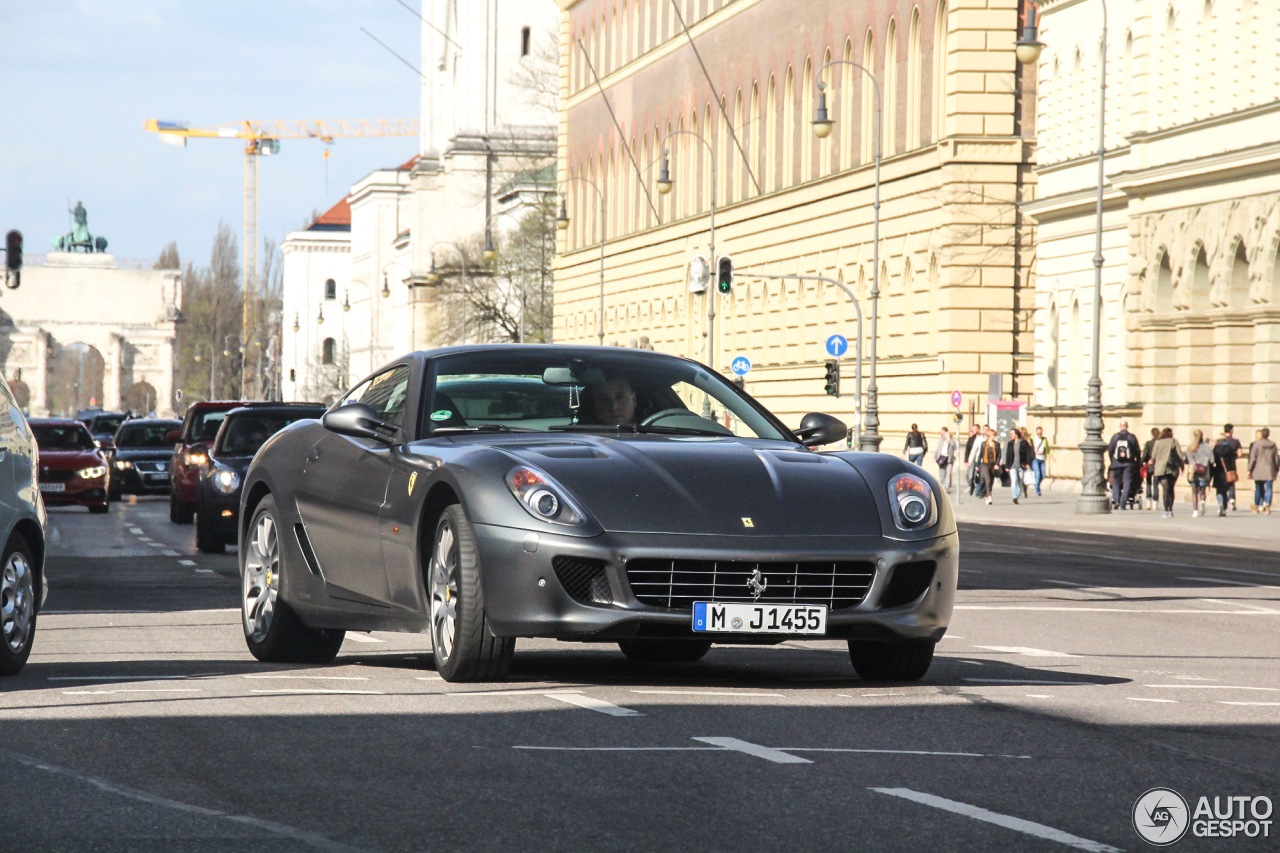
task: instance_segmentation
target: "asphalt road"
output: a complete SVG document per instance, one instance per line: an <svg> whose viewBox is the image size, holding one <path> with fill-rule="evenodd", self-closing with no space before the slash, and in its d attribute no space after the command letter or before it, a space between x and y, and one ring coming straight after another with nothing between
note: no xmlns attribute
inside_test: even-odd
<svg viewBox="0 0 1280 853"><path fill-rule="evenodd" d="M631 664L613 647L522 640L510 678L498 685L448 685L433 673L425 635L351 635L331 667L267 666L251 660L238 622L235 556L195 556L192 529L170 525L163 501L140 501L99 517L75 510L51 511L50 593L29 667L0 685L0 851L622 850L713 851L923 850L1008 851L1146 849L1131 825L1134 801L1149 788L1167 786L1187 797L1280 796L1280 554L975 524L963 527L960 608L925 681L908 685L870 685L857 679L839 642L786 643L777 647L717 647L699 664L663 667ZM1174 850L1277 850L1278 815L1267 839L1185 837Z"/></svg>

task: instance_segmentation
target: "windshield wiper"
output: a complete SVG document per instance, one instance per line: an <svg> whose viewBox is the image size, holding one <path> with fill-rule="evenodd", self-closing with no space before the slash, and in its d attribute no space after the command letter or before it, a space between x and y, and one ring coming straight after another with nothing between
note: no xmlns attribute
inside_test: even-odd
<svg viewBox="0 0 1280 853"><path fill-rule="evenodd" d="M549 430L560 431L585 432L606 432L640 434L659 434L727 437L725 433L693 427L682 427L655 425L633 424L611 425L589 424L556 424L548 427Z"/></svg>
<svg viewBox="0 0 1280 853"><path fill-rule="evenodd" d="M498 432L503 433L526 432L537 432L538 430L520 427L515 427L499 424L482 424L477 425L446 427L440 427L433 430L432 435L464 433L477 433Z"/></svg>
<svg viewBox="0 0 1280 853"><path fill-rule="evenodd" d="M614 432L618 433L627 432L634 433L638 431L638 426L629 424L621 425L587 424L580 423L572 423L568 424L557 424L549 425L547 429L551 431L592 432Z"/></svg>

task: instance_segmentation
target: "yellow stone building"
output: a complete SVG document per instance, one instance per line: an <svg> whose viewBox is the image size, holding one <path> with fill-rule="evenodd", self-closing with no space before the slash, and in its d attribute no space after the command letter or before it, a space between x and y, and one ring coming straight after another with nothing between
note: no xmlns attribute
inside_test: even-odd
<svg viewBox="0 0 1280 853"><path fill-rule="evenodd" d="M835 131L820 141L811 128L817 102L814 73L833 59L855 61L873 73L883 92L878 386L884 450L899 452L912 421L931 434L952 421L950 393L957 389L983 412L991 374L1000 374L1005 398L1031 394L1031 234L1016 205L1034 194L1029 125L1034 119L1034 71L1017 65L1013 49L1023 10L1021 0L561 0L559 167L570 224L561 239L555 290L555 341L578 344L598 342L600 315L599 241L604 240L604 343L646 347L710 362L723 372L737 355L753 362L746 389L793 425L809 410L830 411L855 425L854 363L855 309L836 286L775 276L818 275L846 282L866 314L864 351L870 356L875 100L862 70L843 63L829 67L823 77ZM695 256L709 257L710 204L716 199L715 255L731 254L737 270L732 296L690 293L689 266ZM824 340L838 332L850 338L839 400L824 395ZM688 130L669 139L671 194L656 192L665 137ZM707 299L715 300L714 329L708 341Z"/></svg>

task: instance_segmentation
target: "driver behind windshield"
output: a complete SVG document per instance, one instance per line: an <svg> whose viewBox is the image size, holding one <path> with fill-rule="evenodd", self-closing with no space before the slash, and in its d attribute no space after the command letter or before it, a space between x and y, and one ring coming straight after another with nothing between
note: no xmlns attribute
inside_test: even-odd
<svg viewBox="0 0 1280 853"><path fill-rule="evenodd" d="M594 421L600 425L613 426L630 425L636 423L636 412L637 404L636 395L630 381L625 375L613 374L604 383L589 387L590 400L596 416Z"/></svg>

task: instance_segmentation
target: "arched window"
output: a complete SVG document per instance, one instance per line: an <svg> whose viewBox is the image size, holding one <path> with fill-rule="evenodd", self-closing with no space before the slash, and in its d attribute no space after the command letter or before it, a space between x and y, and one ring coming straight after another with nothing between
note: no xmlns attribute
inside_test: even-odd
<svg viewBox="0 0 1280 853"><path fill-rule="evenodd" d="M1049 341L1046 371L1049 397L1047 401L1047 405L1058 405L1060 339L1059 318L1057 304L1050 306L1048 325L1048 337Z"/></svg>
<svg viewBox="0 0 1280 853"><path fill-rule="evenodd" d="M875 87L865 73L860 78L862 110L861 123L861 149L860 164L869 162L875 157L876 107ZM875 52L874 35L872 29L868 28L864 40L862 64L868 71L875 72Z"/></svg>
<svg viewBox="0 0 1280 853"><path fill-rule="evenodd" d="M325 298L327 300L332 300L336 299L336 283L334 279L327 279L324 284Z"/></svg>
<svg viewBox="0 0 1280 853"><path fill-rule="evenodd" d="M1157 272L1154 311L1159 314L1172 312L1174 308L1174 295L1173 276L1170 258L1167 250L1162 250L1163 252L1160 264Z"/></svg>
<svg viewBox="0 0 1280 853"><path fill-rule="evenodd" d="M526 26L521 29L520 44L520 54L521 58L530 56L531 42L531 28Z"/></svg>
<svg viewBox="0 0 1280 853"><path fill-rule="evenodd" d="M946 85L947 47L947 27L948 7L947 0L938 0L936 7L933 52L932 120L928 139L935 142L944 137L944 112Z"/></svg>
<svg viewBox="0 0 1280 853"><path fill-rule="evenodd" d="M884 71L882 77L884 89L883 93L884 101L884 137L882 141L882 150L885 155L892 155L900 150L897 138L897 106L899 102L898 89L898 75L897 71L898 59L896 21L891 18L886 37L886 50Z"/></svg>
<svg viewBox="0 0 1280 853"><path fill-rule="evenodd" d="M911 16L908 43L906 138L906 150L913 150L920 147L921 141L920 125L922 117L923 107L921 100L921 90L922 62L920 38L920 17L918 8L914 8Z"/></svg>
<svg viewBox="0 0 1280 853"><path fill-rule="evenodd" d="M1191 279L1191 289L1189 303L1190 310L1203 310L1211 307L1210 296L1210 272L1205 249L1202 244L1196 252Z"/></svg>
<svg viewBox="0 0 1280 853"><path fill-rule="evenodd" d="M791 186L795 181L794 171L795 165L794 147L795 133L795 98L794 71L793 67L788 67L784 87L782 134L783 139L782 152L782 176L781 183L782 187Z"/></svg>
<svg viewBox="0 0 1280 853"><path fill-rule="evenodd" d="M1083 391L1080 380L1083 375L1082 367L1083 333L1081 326L1081 315L1079 299L1075 299L1072 305L1070 317L1069 371L1066 380L1067 387L1074 389L1070 395L1072 403L1083 402Z"/></svg>
<svg viewBox="0 0 1280 853"><path fill-rule="evenodd" d="M1229 305L1233 308L1244 308L1250 306L1249 267L1249 263L1246 250L1242 240L1238 245L1232 265L1230 283Z"/></svg>
<svg viewBox="0 0 1280 853"><path fill-rule="evenodd" d="M336 342L334 338L330 337L324 339L322 345L322 364L327 365L334 365L336 357Z"/></svg>
<svg viewBox="0 0 1280 853"><path fill-rule="evenodd" d="M777 91L776 80L771 74L769 82L765 107L766 115L765 163L762 172L762 181L766 192L771 192L778 188L778 178L777 169L778 157L777 134L778 130L777 103Z"/></svg>

